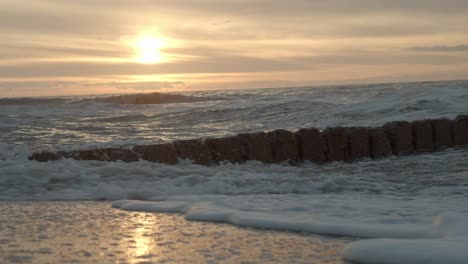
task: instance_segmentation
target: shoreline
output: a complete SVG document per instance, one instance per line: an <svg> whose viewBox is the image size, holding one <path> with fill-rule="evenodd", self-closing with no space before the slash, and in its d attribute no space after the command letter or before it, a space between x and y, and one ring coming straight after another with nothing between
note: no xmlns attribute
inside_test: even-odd
<svg viewBox="0 0 468 264"><path fill-rule="evenodd" d="M0 207L4 213L0 216L0 228L3 237L0 241L0 259L5 263L61 263L65 262L86 263L172 263L205 263L209 262L242 263L342 263L341 252L346 245L355 240L350 238L320 236L311 234L278 231L238 227L226 224L190 221L177 214L130 212L112 208L110 202L72 201L27 202L17 201L0 201Z"/></svg>

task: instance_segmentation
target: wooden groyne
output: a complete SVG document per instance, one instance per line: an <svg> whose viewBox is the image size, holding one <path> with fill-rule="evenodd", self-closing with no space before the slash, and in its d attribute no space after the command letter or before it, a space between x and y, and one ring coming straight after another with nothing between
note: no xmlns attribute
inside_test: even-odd
<svg viewBox="0 0 468 264"><path fill-rule="evenodd" d="M224 162L241 163L250 160L256 160L266 163L279 163L287 161L292 164L307 160L318 163L333 161L351 161L366 158L378 159L393 155L407 155L415 153L431 152L450 147L468 145L468 115L459 115L454 120L444 119L434 119L409 122L405 121L398 121L390 122L381 127L333 127L320 131L315 128L304 128L294 132L281 129L268 132L262 132L243 134L220 138L209 138L186 140L181 140L169 143L150 145L136 145L132 149L116 148L100 148L85 150L51 152L47 151L33 153L29 159L43 162L69 158L77 160L120 161L131 162L141 160L170 164L176 164L179 159L191 159L195 164L206 165L216 165Z"/></svg>

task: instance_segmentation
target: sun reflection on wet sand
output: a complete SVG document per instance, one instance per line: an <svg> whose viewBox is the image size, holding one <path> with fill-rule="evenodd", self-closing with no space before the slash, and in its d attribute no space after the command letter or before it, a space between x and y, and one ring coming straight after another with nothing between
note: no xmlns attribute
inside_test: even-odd
<svg viewBox="0 0 468 264"><path fill-rule="evenodd" d="M148 214L144 213L132 213L133 222L136 223L137 227L133 229L133 240L130 241L134 243L129 243L128 250L129 263L139 263L143 259L154 258L159 256L159 248L155 246L153 234L159 233L158 226L158 222L154 221L154 217L148 217Z"/></svg>
<svg viewBox="0 0 468 264"><path fill-rule="evenodd" d="M331 238L309 235L239 228L231 225L185 221L183 217L175 214L161 214L123 211L112 208L109 203L101 202L0 202L0 263L22 262L27 263L125 263L232 263L250 262L263 263L342 263L340 253L344 246L353 240L341 238Z"/></svg>

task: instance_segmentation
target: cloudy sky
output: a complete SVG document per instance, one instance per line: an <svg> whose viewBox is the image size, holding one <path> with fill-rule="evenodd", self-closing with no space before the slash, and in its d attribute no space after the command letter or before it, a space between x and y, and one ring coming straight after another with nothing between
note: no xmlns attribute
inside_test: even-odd
<svg viewBox="0 0 468 264"><path fill-rule="evenodd" d="M216 89L276 87L335 84L458 79L468 79L468 1L464 0L291 0L287 1L259 0L133 0L76 0L0 0L0 97L21 96L58 95Z"/></svg>

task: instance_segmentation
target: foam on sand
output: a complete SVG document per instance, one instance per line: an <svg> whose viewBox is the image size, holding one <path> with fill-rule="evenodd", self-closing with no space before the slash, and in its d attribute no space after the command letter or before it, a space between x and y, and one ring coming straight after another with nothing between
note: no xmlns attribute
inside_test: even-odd
<svg viewBox="0 0 468 264"><path fill-rule="evenodd" d="M318 208L307 209L308 202L300 204L300 199L294 199L285 202L272 196L268 197L244 197L231 202L228 196L186 196L166 198L162 198L158 201L121 200L113 202L113 207L131 211L166 212L183 214L187 220L230 223L239 226L262 228L338 236L346 236L371 239L358 241L350 244L343 252L343 258L348 261L360 263L466 263L468 256L468 229L466 225L468 218L468 214L450 213L444 213L435 217L432 224L423 222L429 217L424 217L416 220L410 217L396 217L389 219L384 217L385 212L378 212L377 206L386 204L386 210L396 210L407 202L393 202L393 209L392 202L382 200L377 202L373 201L368 205L354 201L342 207L348 208L349 212L343 212L343 218L323 216L323 208L327 208L328 214L332 211L338 214L336 203L331 198L333 206L327 207L325 198L315 204ZM359 216L353 216L351 212L372 212L379 217L369 220ZM422 211L424 206L429 206L433 201L426 203L419 201ZM257 208L259 204L264 206L262 211ZM238 205L242 199L244 204ZM404 214L402 209L399 213ZM293 203L297 205L294 209ZM302 197L306 199L312 197Z"/></svg>
<svg viewBox="0 0 468 264"><path fill-rule="evenodd" d="M343 253L344 259L352 262L363 263L379 263L383 264L404 263L422 264L435 263L443 263L458 264L467 263L468 259L468 219L466 215L449 214L445 214L436 218L433 227L434 230L439 237L432 239L374 239L358 241L353 243L346 248Z"/></svg>
<svg viewBox="0 0 468 264"><path fill-rule="evenodd" d="M263 212L253 208L249 210L247 205L255 201L261 203L262 198L256 197L249 197L244 200L246 205L233 207L232 202L226 201L224 196L206 196L201 199L197 197L185 197L171 198L170 200L157 202L152 201L120 200L112 202L113 207L133 211L180 213L184 215L187 220L229 223L240 226L313 233L325 235L371 238L384 237L400 238L427 237L432 237L435 235L431 230L430 225L418 224L384 224L377 221L372 222L365 222L351 221L329 218L325 220L324 216L319 214L317 218L314 217L312 212L299 208L290 207L293 203L283 203L276 197L264 197L263 205L267 199L273 200L273 204L266 206ZM281 208L272 208L281 203ZM324 206L325 201L320 201L324 204L318 204L318 206ZM301 205L306 208L306 202ZM298 198L295 202L299 202Z"/></svg>

